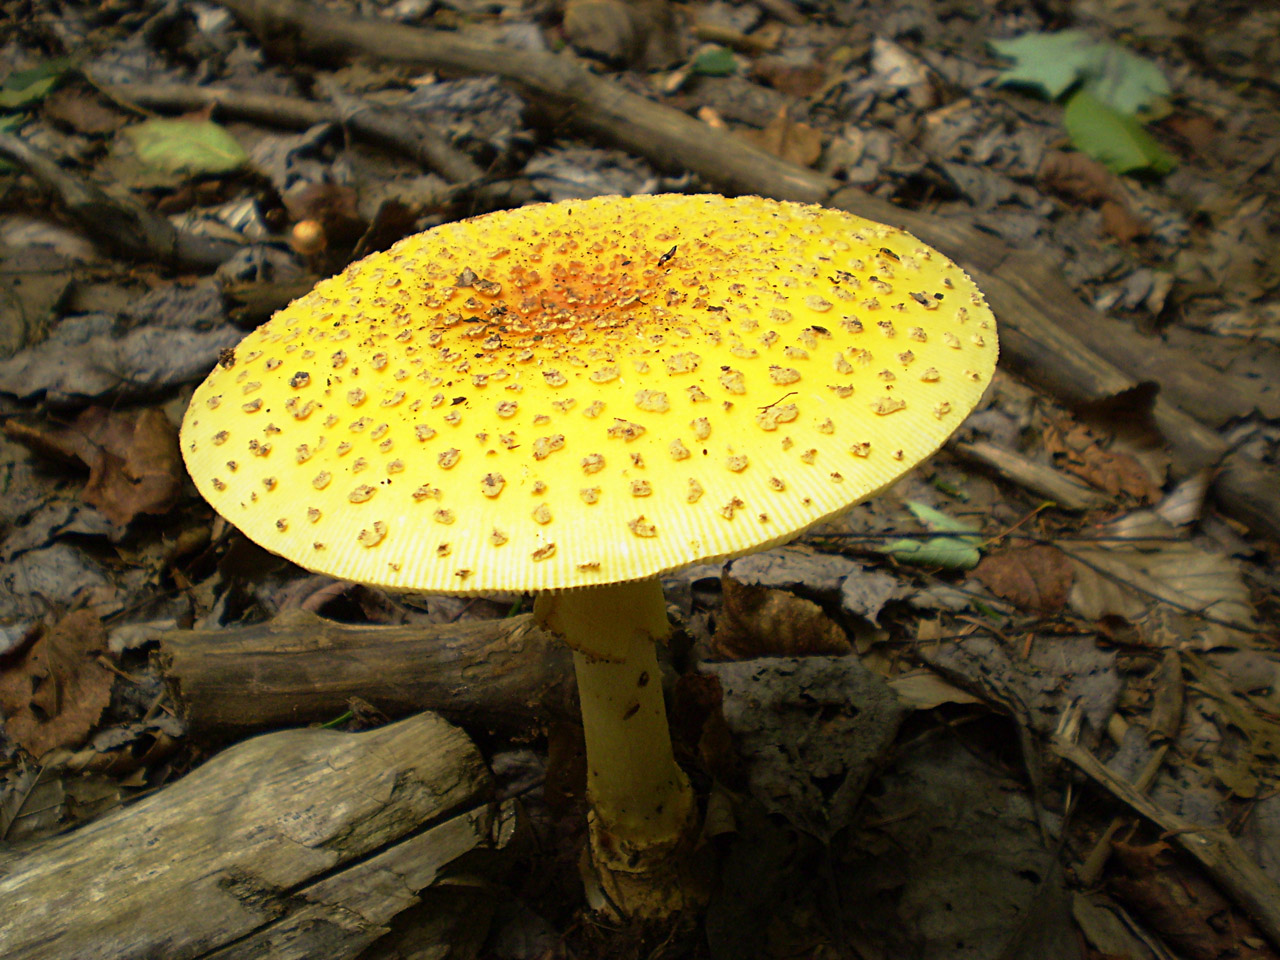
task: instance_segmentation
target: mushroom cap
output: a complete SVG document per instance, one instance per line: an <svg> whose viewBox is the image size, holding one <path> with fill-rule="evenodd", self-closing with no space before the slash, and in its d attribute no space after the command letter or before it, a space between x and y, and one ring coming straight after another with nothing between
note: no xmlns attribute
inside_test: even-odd
<svg viewBox="0 0 1280 960"><path fill-rule="evenodd" d="M280 311L226 354L194 395L182 426L181 449L196 485L217 511L264 547L318 573L397 589L455 593L565 589L635 580L781 543L889 485L936 450L980 399L998 358L995 321L980 292L960 267L903 231L831 209L750 197L658 195L539 204L442 225L357 262Z"/></svg>

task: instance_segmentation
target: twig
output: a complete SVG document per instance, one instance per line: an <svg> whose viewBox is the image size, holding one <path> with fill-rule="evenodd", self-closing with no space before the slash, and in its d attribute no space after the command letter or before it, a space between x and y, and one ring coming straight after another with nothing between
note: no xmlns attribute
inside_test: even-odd
<svg viewBox="0 0 1280 960"><path fill-rule="evenodd" d="M805 16L788 0L761 0L760 5L770 14L782 22L792 26L803 25L806 21Z"/></svg>
<svg viewBox="0 0 1280 960"><path fill-rule="evenodd" d="M1077 482L1050 466L1035 462L1015 452L986 441L958 442L948 444L949 448L965 459L986 466L1002 477L1066 509L1081 511L1099 508L1109 503L1107 498Z"/></svg>
<svg viewBox="0 0 1280 960"><path fill-rule="evenodd" d="M1159 668L1160 678L1146 736L1149 741L1160 740L1133 781L1134 787L1143 794L1147 793L1155 782L1169 748L1169 743L1176 735L1182 720L1184 692L1181 658L1177 650L1167 650ZM1111 841L1130 819L1126 817L1116 816L1098 839L1078 871L1078 877L1083 887L1090 888L1096 884L1111 854ZM1124 733L1117 737L1113 734L1118 743L1124 739ZM1112 720L1120 719L1118 714L1112 714Z"/></svg>
<svg viewBox="0 0 1280 960"><path fill-rule="evenodd" d="M1247 913L1274 947L1280 948L1280 887L1244 851L1230 834L1220 827L1197 826L1155 804L1130 783L1118 777L1089 752L1060 733L1053 738L1051 745L1056 754L1074 765L1134 810L1160 827L1172 841L1197 860L1222 891Z"/></svg>
<svg viewBox="0 0 1280 960"><path fill-rule="evenodd" d="M94 241L125 257L157 261L181 269L214 270L242 248L239 244L216 238L201 236L178 230L167 220L128 200L111 196L94 185L63 170L47 157L32 148L17 136L0 133L0 156L21 166L44 188L56 194L68 214Z"/></svg>

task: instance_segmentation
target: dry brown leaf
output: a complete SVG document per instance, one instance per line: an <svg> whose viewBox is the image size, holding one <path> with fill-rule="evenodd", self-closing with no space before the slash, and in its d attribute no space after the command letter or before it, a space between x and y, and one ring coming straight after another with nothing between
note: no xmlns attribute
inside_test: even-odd
<svg viewBox="0 0 1280 960"><path fill-rule="evenodd" d="M1107 450L1102 444L1101 438L1085 425L1076 422L1060 421L1046 425L1043 437L1044 447L1054 458L1055 466L1070 472L1112 496L1125 496L1141 503L1150 503L1159 498L1160 490L1140 461L1128 454Z"/></svg>
<svg viewBox="0 0 1280 960"><path fill-rule="evenodd" d="M733 744L733 738L723 714L723 690L718 678L714 674L692 672L681 675L677 680L673 693L671 717L673 738L690 749L696 748L704 768L721 783L738 790L744 786L743 772Z"/></svg>
<svg viewBox="0 0 1280 960"><path fill-rule="evenodd" d="M1220 137L1220 132L1213 120L1203 114L1180 112L1174 112L1160 121L1160 126L1183 141L1196 152L1203 155L1211 155Z"/></svg>
<svg viewBox="0 0 1280 960"><path fill-rule="evenodd" d="M824 141L821 132L805 124L791 120L783 107L764 130L741 130L736 132L741 138L789 162L805 167L812 165L821 155Z"/></svg>
<svg viewBox="0 0 1280 960"><path fill-rule="evenodd" d="M1112 841L1112 848L1122 868L1108 882L1108 889L1179 955L1191 960L1279 960L1280 956L1268 946L1253 923L1233 908L1200 871L1189 869L1164 842L1141 846Z"/></svg>
<svg viewBox="0 0 1280 960"><path fill-rule="evenodd" d="M681 40L675 25L675 15L668 0L569 0L563 15L563 26L567 39L578 52L620 67L638 67L651 70L665 69L681 58Z"/></svg>
<svg viewBox="0 0 1280 960"><path fill-rule="evenodd" d="M1092 206L1099 206L1104 232L1123 243L1128 243L1149 233L1149 225L1134 213L1119 179L1101 163L1081 153L1057 151L1049 151L1044 157L1038 171L1038 177L1042 187Z"/></svg>
<svg viewBox="0 0 1280 960"><path fill-rule="evenodd" d="M1105 200L1099 208L1104 232L1123 244L1130 243L1139 238L1147 235L1150 231L1149 225L1131 211L1127 204L1114 200Z"/></svg>
<svg viewBox="0 0 1280 960"><path fill-rule="evenodd" d="M1044 155L1037 175L1042 185L1055 192L1090 204L1109 199L1115 199L1120 193L1115 175L1102 164L1082 153L1058 151L1049 151Z"/></svg>
<svg viewBox="0 0 1280 960"><path fill-rule="evenodd" d="M943 704L978 704L983 703L979 698L947 681L931 671L922 670L890 679L886 681L901 703L915 710L931 710ZM863 662L867 664L868 658L863 656Z"/></svg>
<svg viewBox="0 0 1280 960"><path fill-rule="evenodd" d="M140 514L163 514L171 508L179 496L184 475L175 428L159 409L146 409L136 413L92 407L82 411L70 426L44 430L9 421L4 424L5 434L42 454L78 460L90 469L89 480L82 492L83 499L97 508L114 523L125 526Z"/></svg>
<svg viewBox="0 0 1280 960"><path fill-rule="evenodd" d="M42 112L46 117L68 126L79 133L92 136L110 134L129 123L130 117L95 90L83 85L74 85L61 88L45 98L41 105Z"/></svg>
<svg viewBox="0 0 1280 960"><path fill-rule="evenodd" d="M57 623L22 655L9 661L0 672L0 710L4 714L6 735L37 758L57 747L73 747L82 743L95 726L109 702L114 675L99 663L97 658L107 652L107 636L101 620L87 609L70 613Z"/></svg>
<svg viewBox="0 0 1280 960"><path fill-rule="evenodd" d="M1099 542L1063 541L1057 545L1073 561L1074 581L1069 598L1073 610L1091 621L1116 616L1134 623L1159 612L1159 618L1148 623L1141 633L1141 641L1204 649L1255 644L1251 631L1258 626L1249 588L1236 559L1208 551L1180 537L1177 530L1152 510L1135 511L1099 529Z"/></svg>
<svg viewBox="0 0 1280 960"><path fill-rule="evenodd" d="M784 591L742 584L728 576L723 576L723 602L712 644L714 654L725 659L748 659L765 656L842 655L852 652L852 648L845 633L817 604Z"/></svg>
<svg viewBox="0 0 1280 960"><path fill-rule="evenodd" d="M621 66L631 66L637 64L644 49L644 37L640 26L638 13L621 0L570 0L563 13L563 28L570 43L579 53Z"/></svg>
<svg viewBox="0 0 1280 960"><path fill-rule="evenodd" d="M753 74L766 82L775 89L788 96L800 99L810 97L824 86L827 79L827 68L820 64L798 64L789 62L781 57L759 57L752 66Z"/></svg>
<svg viewBox="0 0 1280 960"><path fill-rule="evenodd" d="M1037 544L1030 546L1003 550L986 556L973 571L973 575L993 594L1023 609L1046 613L1060 609L1065 605L1073 580L1072 566L1068 558L1059 550L1049 545Z"/></svg>

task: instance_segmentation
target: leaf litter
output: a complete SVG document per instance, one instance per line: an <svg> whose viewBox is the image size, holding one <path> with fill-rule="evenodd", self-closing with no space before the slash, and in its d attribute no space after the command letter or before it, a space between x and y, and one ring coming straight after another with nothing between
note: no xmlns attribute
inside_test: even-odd
<svg viewBox="0 0 1280 960"><path fill-rule="evenodd" d="M148 408L136 413L124 413L90 406L64 428L53 430L35 429L11 420L3 426L8 436L43 454L77 460L89 468L89 478L81 494L85 501L101 510L110 521L124 527L141 514L164 515L177 501L184 477L175 428L162 411Z"/></svg>
<svg viewBox="0 0 1280 960"><path fill-rule="evenodd" d="M1267 550L1216 514L1202 492L1169 502L1167 466L1118 440L1125 424L1097 416L1084 427L1033 390L1001 392L974 418L1010 456L1071 473L1100 492L1076 514L1047 507L1011 475L938 459L914 480L791 546L701 573L678 589L687 655L676 648L681 680L719 678L686 745L711 774L708 841L724 854L717 893L705 917L713 957L826 955L849 946L866 956L1078 956L1062 871L1121 808L1086 788L1090 805L1042 747L1071 704L1084 708L1088 747L1132 773L1162 737L1172 745L1150 790L1160 805L1202 823L1241 823L1252 854L1275 877L1280 830L1274 791L1279 675ZM24 438L62 461L5 455L0 463L4 666L26 703L5 701L6 747L0 821L10 839L37 837L165 779L171 760L199 754L163 709L146 623L230 625L271 616L298 576L258 557L184 494L164 429L187 389L242 332L228 323L230 287L264 317L289 283L339 269L351 254L470 210L474 197L385 147L354 143L344 125L290 126L208 119L197 104L141 121L58 64L12 46L0 51L0 125L76 171L108 179L189 230L213 223L246 246L212 278L194 282L150 264L106 262L55 220L57 200L12 177L1 233L11 250L0 379L4 416ZM776 1L694 11L697 20L733 28L715 38L664 26L655 72L620 72L629 85L791 159L907 207L955 216L1061 261L1081 295L1146 328L1243 334L1265 382L1277 271L1259 251L1275 229L1277 130L1253 81L1270 54L1215 19L1196 35L1234 84L1209 76L1170 39L1194 34L1146 3L1074 5L1083 30L1062 33L1030 6L945 13L933 2L862 5L853 25ZM173 13L185 61L159 52L145 30L105 41L85 68L95 82L215 82L296 97L366 99L413 111L493 177L522 177L546 198L703 187L693 179L534 115L524 98L490 77L447 79L374 64L296 78L291 65L272 64L224 10ZM1155 832L1125 820L1135 866L1111 863L1089 901L1130 933L1110 945L1242 930L1236 904L1169 909L1204 878L1169 862ZM627 954L573 918L573 870L554 881L535 868L526 886L512 880L501 942L545 951L574 937L578 956ZM467 32L491 26L540 50L564 42L515 6L398 5L395 17ZM67 617L110 615L131 675L129 709L101 708L105 650L66 627ZM601 3L579 47L602 49L601 73L643 58L628 5ZM130 293L128 306L86 308L89 269ZM290 248L293 227L320 219L328 245L319 257ZM377 620L398 602L354 603L339 589L328 602L358 619ZM1146 861L1180 881L1122 892ZM451 618L511 607L504 600L437 605ZM1170 669L1186 680L1186 706L1169 727ZM985 47L1013 24L1027 34L992 45L1015 60L1004 72ZM1101 954L1103 925L1081 908L1075 923ZM1255 419L1251 443L1277 451ZM1026 97L1028 83L1062 104ZM668 24L664 3L644 15Z"/></svg>
<svg viewBox="0 0 1280 960"><path fill-rule="evenodd" d="M37 759L56 747L78 746L89 736L110 701L114 674L98 662L106 653L106 634L100 619L85 609L71 613L54 624L47 633L34 641L25 653L7 658L9 662L0 670L0 710L4 714L6 735Z"/></svg>

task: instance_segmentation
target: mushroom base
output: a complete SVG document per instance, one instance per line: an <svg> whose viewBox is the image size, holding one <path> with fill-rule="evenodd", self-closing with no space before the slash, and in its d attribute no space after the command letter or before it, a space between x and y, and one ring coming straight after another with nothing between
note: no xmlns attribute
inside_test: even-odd
<svg viewBox="0 0 1280 960"><path fill-rule="evenodd" d="M691 857L699 826L696 804L691 790L685 789L684 821L667 841L638 849L622 844L593 811L588 813L589 845L583 852L581 867L588 902L592 909L618 918L661 919L707 902L710 888Z"/></svg>
<svg viewBox="0 0 1280 960"><path fill-rule="evenodd" d="M655 579L537 597L534 616L542 626L561 637L574 651L587 755L590 844L595 876L607 900L623 916L667 916L686 905L683 862L696 829L696 810L690 782L674 761L655 643L670 634L660 582Z"/></svg>

